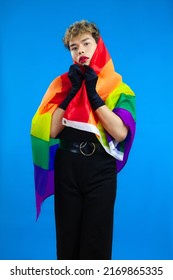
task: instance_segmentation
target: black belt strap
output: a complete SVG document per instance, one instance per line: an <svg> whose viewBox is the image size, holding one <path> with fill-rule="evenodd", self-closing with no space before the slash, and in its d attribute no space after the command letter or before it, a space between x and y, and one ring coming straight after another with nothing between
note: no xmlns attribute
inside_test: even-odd
<svg viewBox="0 0 173 280"><path fill-rule="evenodd" d="M61 149L75 153L80 153L84 155L85 156L90 156L95 153L104 153L105 151L101 144L98 142L83 141L79 142L74 141L76 142L69 141L65 139L60 139L60 144L59 148Z"/></svg>

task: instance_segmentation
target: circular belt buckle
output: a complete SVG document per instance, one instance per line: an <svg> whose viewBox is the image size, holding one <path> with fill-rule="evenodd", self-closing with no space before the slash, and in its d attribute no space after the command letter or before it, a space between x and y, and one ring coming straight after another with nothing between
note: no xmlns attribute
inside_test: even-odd
<svg viewBox="0 0 173 280"><path fill-rule="evenodd" d="M93 148L92 152L87 154L82 150L87 144L88 142L82 142L81 142L80 146L79 146L81 154L83 154L85 156L90 156L95 152L96 148L95 144L93 142L89 142L90 144L92 144Z"/></svg>

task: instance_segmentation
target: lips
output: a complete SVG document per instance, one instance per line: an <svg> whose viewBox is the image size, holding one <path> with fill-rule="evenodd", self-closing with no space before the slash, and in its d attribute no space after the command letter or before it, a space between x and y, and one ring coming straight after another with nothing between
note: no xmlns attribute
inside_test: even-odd
<svg viewBox="0 0 173 280"><path fill-rule="evenodd" d="M85 63L89 58L90 57L82 56L79 58L79 63Z"/></svg>

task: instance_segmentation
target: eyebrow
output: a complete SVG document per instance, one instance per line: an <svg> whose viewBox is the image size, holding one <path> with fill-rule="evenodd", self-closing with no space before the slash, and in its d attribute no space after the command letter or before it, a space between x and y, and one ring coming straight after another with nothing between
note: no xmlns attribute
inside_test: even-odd
<svg viewBox="0 0 173 280"><path fill-rule="evenodd" d="M76 43L73 43L69 45L69 48L77 45ZM82 43L91 38L86 38L81 41Z"/></svg>

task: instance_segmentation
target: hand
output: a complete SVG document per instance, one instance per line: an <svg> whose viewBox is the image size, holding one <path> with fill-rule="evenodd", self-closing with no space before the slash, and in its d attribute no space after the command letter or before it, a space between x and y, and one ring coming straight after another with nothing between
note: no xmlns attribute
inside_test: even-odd
<svg viewBox="0 0 173 280"><path fill-rule="evenodd" d="M79 66L80 65L74 64L72 65L71 65L69 69L68 76L71 82L72 86L72 87L66 98L65 98L59 106L61 108L65 110L71 101L79 90L82 85L83 78L83 74Z"/></svg>
<svg viewBox="0 0 173 280"><path fill-rule="evenodd" d="M71 65L69 69L68 76L72 84L72 88L75 89L76 89L77 92L80 88L82 84L83 78L83 74L79 66L80 65L74 64L72 65Z"/></svg>
<svg viewBox="0 0 173 280"><path fill-rule="evenodd" d="M88 98L93 109L96 110L100 107L104 105L106 105L105 104L101 98L96 91L96 86L98 78L98 77L92 68L86 65L84 65L84 67L86 71L84 75L86 88L88 96Z"/></svg>
<svg viewBox="0 0 173 280"><path fill-rule="evenodd" d="M88 91L93 90L96 88L96 84L98 79L98 77L92 68L86 65L84 65L84 67L86 71L84 75L86 83L85 82L86 86L86 87Z"/></svg>

